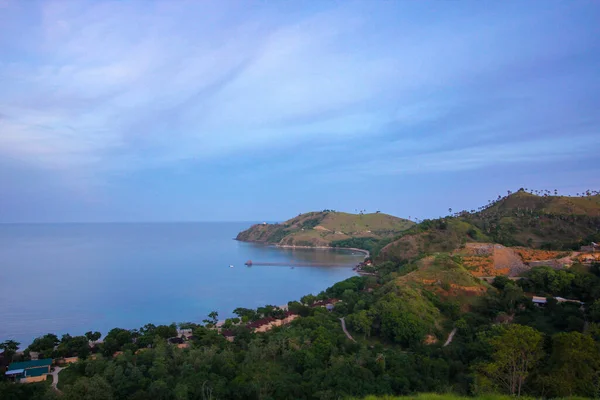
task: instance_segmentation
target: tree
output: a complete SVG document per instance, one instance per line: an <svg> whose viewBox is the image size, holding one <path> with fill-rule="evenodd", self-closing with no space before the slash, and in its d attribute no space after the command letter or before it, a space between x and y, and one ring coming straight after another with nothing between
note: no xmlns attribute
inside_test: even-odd
<svg viewBox="0 0 600 400"><path fill-rule="evenodd" d="M548 381L553 389L554 395L558 397L569 397L576 395L590 397L596 397L598 393L596 385L600 371L600 353L598 347L591 336L582 334L578 332L570 332L568 333L560 333L553 336L552 341L552 354L550 358L551 370Z"/></svg>
<svg viewBox="0 0 600 400"><path fill-rule="evenodd" d="M101 338L101 333L97 331L91 332L93 331L89 331L85 333L85 336L88 340L89 341L94 343L95 342Z"/></svg>
<svg viewBox="0 0 600 400"><path fill-rule="evenodd" d="M513 283L511 282L505 286L502 292L502 304L505 311L512 313L514 313L517 304L524 298L524 294L522 289Z"/></svg>
<svg viewBox="0 0 600 400"><path fill-rule="evenodd" d="M177 329L176 324L172 324L168 326L166 325L161 325L157 326L155 331L154 334L159 336L164 339L166 339L171 338L177 336Z"/></svg>
<svg viewBox="0 0 600 400"><path fill-rule="evenodd" d="M255 310L246 308L243 308L239 307L241 308L237 308L232 312L235 314L244 322L246 322L257 319L257 314Z"/></svg>
<svg viewBox="0 0 600 400"><path fill-rule="evenodd" d="M12 358L18 349L18 347L20 343L13 340L7 340L2 343L0 343L0 349L2 349L7 359L11 362Z"/></svg>
<svg viewBox="0 0 600 400"><path fill-rule="evenodd" d="M216 325L218 321L218 312L214 311L213 311L208 314L208 319L203 320L203 322L207 325L212 326L216 326Z"/></svg>
<svg viewBox="0 0 600 400"><path fill-rule="evenodd" d="M500 290L504 289L506 285L511 283L511 280L507 277L499 275L495 277L492 283L493 286Z"/></svg>
<svg viewBox="0 0 600 400"><path fill-rule="evenodd" d="M74 385L67 387L61 399L68 400L112 400L113 398L112 388L105 379L97 375L91 378L83 377L77 379Z"/></svg>
<svg viewBox="0 0 600 400"><path fill-rule="evenodd" d="M600 322L600 299L598 300L597 300L590 306L589 310L590 316L593 322Z"/></svg>
<svg viewBox="0 0 600 400"><path fill-rule="evenodd" d="M50 333L40 337L36 338L26 350L28 352L37 352L41 353L45 357L51 357L55 347L61 342L56 335Z"/></svg>
<svg viewBox="0 0 600 400"><path fill-rule="evenodd" d="M501 333L490 338L488 342L493 349L492 362L482 365L482 373L496 386L503 389L512 395L520 396L524 385L530 372L544 355L543 347L543 338L542 334L531 327L514 324L507 327L498 327Z"/></svg>
<svg viewBox="0 0 600 400"><path fill-rule="evenodd" d="M373 323L373 319L366 310L362 310L354 314L348 315L348 321L354 330L364 333L365 338L370 336Z"/></svg>
<svg viewBox="0 0 600 400"><path fill-rule="evenodd" d="M310 306L312 306L316 300L316 298L314 295L310 294L304 296L300 299L303 305L304 304Z"/></svg>

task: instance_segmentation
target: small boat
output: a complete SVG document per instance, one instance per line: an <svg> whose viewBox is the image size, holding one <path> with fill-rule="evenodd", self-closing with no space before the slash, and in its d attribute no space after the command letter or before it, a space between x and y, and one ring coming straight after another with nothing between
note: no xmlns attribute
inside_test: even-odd
<svg viewBox="0 0 600 400"><path fill-rule="evenodd" d="M230 268L234 268L234 265L229 265Z"/></svg>

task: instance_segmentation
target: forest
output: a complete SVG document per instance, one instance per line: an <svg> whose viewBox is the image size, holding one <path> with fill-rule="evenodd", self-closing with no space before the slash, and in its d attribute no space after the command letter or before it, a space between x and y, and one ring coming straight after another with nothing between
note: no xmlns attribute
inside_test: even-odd
<svg viewBox="0 0 600 400"><path fill-rule="evenodd" d="M229 322L229 329L236 333L232 343L215 329L210 317L202 324L182 323L180 327L194 329L189 348L181 349L165 340L176 335L178 326L147 325L137 330L112 329L92 352L85 350L88 337L55 336L50 334L35 340L24 352L39 351L43 357L79 356L81 360L61 372L59 384L62 393L56 393L43 384L16 385L8 382L0 383L1 399L195 399L280 399L284 398L327 399L373 395L405 395L418 392L450 392L466 395L478 395L490 392L541 397L598 396L600 388L600 265L589 270L555 271L544 267L532 269L527 278L517 282L498 277L486 294L465 313L457 302L442 298L433 292L399 287L394 281L402 272L402 267L384 277L355 277L336 284L317 296L308 295L288 307L302 316L289 324L264 333L253 333L243 324L270 315L284 315L277 307L269 306L257 310L237 309L238 319ZM559 295L585 297L589 306L558 302L552 298ZM428 335L444 338L450 328L457 329L452 344L444 346L443 340L431 343L424 341ZM524 293L531 290L549 298L546 307L538 308ZM332 311L314 304L329 298L339 299ZM355 341L349 340L339 326L343 316ZM98 338L90 331L90 339Z"/></svg>

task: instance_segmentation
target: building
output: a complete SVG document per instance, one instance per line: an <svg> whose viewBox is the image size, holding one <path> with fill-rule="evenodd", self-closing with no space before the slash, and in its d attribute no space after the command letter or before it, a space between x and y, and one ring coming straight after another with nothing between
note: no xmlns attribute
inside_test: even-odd
<svg viewBox="0 0 600 400"><path fill-rule="evenodd" d="M178 344L176 345L182 344L184 343L184 339L181 337L171 337L173 338L169 338L168 341L171 344Z"/></svg>
<svg viewBox="0 0 600 400"><path fill-rule="evenodd" d="M536 305L540 307L546 306L547 302L547 298L538 296L533 296L532 298L532 302ZM571 303L578 304L582 306L584 305L584 303L578 300L567 299L560 297L554 297L554 298L557 302L558 303Z"/></svg>
<svg viewBox="0 0 600 400"><path fill-rule="evenodd" d="M50 373L51 366L53 361L51 358L11 363L8 368L5 374L7 377L20 380L21 383L26 383L43 381L46 379L46 375Z"/></svg>
<svg viewBox="0 0 600 400"><path fill-rule="evenodd" d="M545 306L547 302L547 299L544 297L537 296L533 296L532 299L533 303L538 306Z"/></svg>
<svg viewBox="0 0 600 400"><path fill-rule="evenodd" d="M592 242L591 243L589 246L581 246L580 250L581 252L594 253L598 251L600 251L600 245L596 243Z"/></svg>
<svg viewBox="0 0 600 400"><path fill-rule="evenodd" d="M178 336L182 337L182 336L188 339L193 335L193 333L192 329L180 329L176 332L178 332Z"/></svg>
<svg viewBox="0 0 600 400"><path fill-rule="evenodd" d="M228 341L233 342L235 338L235 334L233 331L229 330L224 330L220 332Z"/></svg>

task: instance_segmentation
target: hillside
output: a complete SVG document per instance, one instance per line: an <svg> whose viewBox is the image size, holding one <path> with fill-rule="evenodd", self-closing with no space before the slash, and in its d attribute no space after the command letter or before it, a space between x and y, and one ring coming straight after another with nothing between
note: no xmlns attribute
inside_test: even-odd
<svg viewBox="0 0 600 400"><path fill-rule="evenodd" d="M489 241L489 237L484 234L480 229L470 223L458 218L446 218L435 220L426 220L401 234L401 236L383 248L377 258L381 261L403 262L408 261L423 254L430 254L440 252L451 252L467 242L484 242Z"/></svg>
<svg viewBox="0 0 600 400"><path fill-rule="evenodd" d="M404 232L395 240L383 248L379 256L379 260L401 262L408 261L421 254L429 254L437 252L452 252L470 242L489 242L501 244L505 246L521 246L535 249L556 250L577 250L581 245L600 240L600 194L580 197L554 196L539 196L521 190L515 193L502 197L477 211L458 213L454 216L433 220L425 220L420 224Z"/></svg>
<svg viewBox="0 0 600 400"><path fill-rule="evenodd" d="M538 196L521 190L513 194L501 198L487 207L476 213L466 213L461 216L464 220L476 226L498 243L509 246L523 246L553 250L561 250L576 249L587 242L595 240L600 232L600 195L576 197L558 196Z"/></svg>
<svg viewBox="0 0 600 400"><path fill-rule="evenodd" d="M381 213L361 214L354 214L330 211L312 212L303 214L279 224L257 224L238 234L235 240L291 246L307 246L311 247L328 246L337 246L346 241L356 240L369 241L378 241L387 238L391 238L414 225L412 221ZM353 247L351 246L339 246L343 247Z"/></svg>

